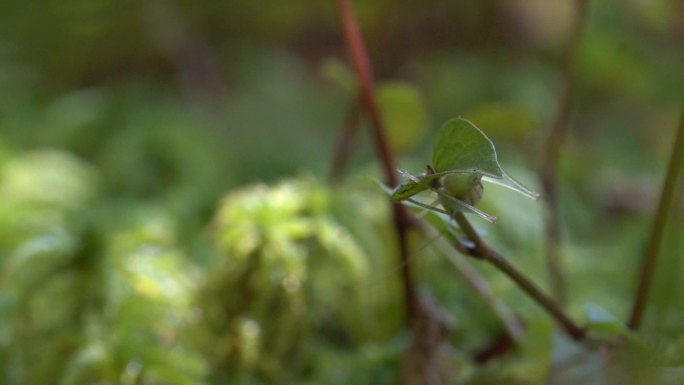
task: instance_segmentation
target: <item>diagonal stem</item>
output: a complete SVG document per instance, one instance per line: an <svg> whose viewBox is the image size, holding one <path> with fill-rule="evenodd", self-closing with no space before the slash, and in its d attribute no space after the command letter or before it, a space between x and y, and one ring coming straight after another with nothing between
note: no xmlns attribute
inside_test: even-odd
<svg viewBox="0 0 684 385"><path fill-rule="evenodd" d="M551 315L556 320L569 336L578 341L583 340L586 336L586 330L578 326L562 309L558 302L546 294L525 275L514 266L509 263L503 256L496 251L492 249L483 241L462 212L455 212L454 218L466 235L470 241L474 242L474 247L466 252L470 255L486 260L509 277L527 294Z"/></svg>
<svg viewBox="0 0 684 385"><path fill-rule="evenodd" d="M653 277L664 231L667 223L667 217L671 209L675 195L676 183L684 162L684 104L683 106L677 133L663 185L659 202L639 273L636 291L632 308L627 324L630 329L636 330L640 327Z"/></svg>
<svg viewBox="0 0 684 385"><path fill-rule="evenodd" d="M383 122L376 102L374 81L370 62L356 17L349 0L338 0L337 3L345 38L348 54L351 60L353 68L359 82L361 101L371 123L373 137L376 149L380 158L388 185L393 186L398 182L395 172L394 161L388 143Z"/></svg>
<svg viewBox="0 0 684 385"><path fill-rule="evenodd" d="M519 342L522 338L524 334L523 326L513 313L494 293L485 278L464 259L454 254L454 249L444 239L438 239L436 243L437 248L447 259L470 287L475 291L500 321L507 336L515 343ZM433 236L436 231L428 224L421 221L420 226L426 234Z"/></svg>

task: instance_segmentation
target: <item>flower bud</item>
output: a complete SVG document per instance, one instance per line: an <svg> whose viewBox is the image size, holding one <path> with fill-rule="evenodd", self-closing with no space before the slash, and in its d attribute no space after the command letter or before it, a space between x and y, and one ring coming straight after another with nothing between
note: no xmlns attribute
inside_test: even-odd
<svg viewBox="0 0 684 385"><path fill-rule="evenodd" d="M469 204L474 205L482 199L483 191L483 186L481 182L482 175L475 173L452 173L441 178L441 184L448 194Z"/></svg>

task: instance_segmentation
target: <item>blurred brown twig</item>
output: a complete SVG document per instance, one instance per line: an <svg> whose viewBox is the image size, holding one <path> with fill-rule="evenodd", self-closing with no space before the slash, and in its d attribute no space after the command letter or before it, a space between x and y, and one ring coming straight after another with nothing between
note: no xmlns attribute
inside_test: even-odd
<svg viewBox="0 0 684 385"><path fill-rule="evenodd" d="M576 340L583 340L586 335L585 329L578 326L562 309L558 302L546 294L525 275L507 261L501 254L489 247L475 230L462 212L457 212L453 216L470 241L475 244L471 249L458 244L457 248L468 255L484 260L490 263L509 277L527 294L547 311L563 328L569 336Z"/></svg>
<svg viewBox="0 0 684 385"><path fill-rule="evenodd" d="M347 48L348 54L359 83L361 103L371 123L372 134L385 176L385 181L388 186L397 186L398 180L395 171L394 161L390 150L385 130L375 96L375 87L370 62L355 14L348 0L337 0L338 10ZM414 280L410 269L407 236L409 220L406 210L401 204L395 203L393 207L393 217L398 239L400 258L401 273L408 321L410 322L414 316L415 299Z"/></svg>

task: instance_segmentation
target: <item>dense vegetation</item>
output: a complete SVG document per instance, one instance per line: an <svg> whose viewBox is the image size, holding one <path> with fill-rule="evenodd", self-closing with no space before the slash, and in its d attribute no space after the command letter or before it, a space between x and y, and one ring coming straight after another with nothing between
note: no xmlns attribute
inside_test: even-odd
<svg viewBox="0 0 684 385"><path fill-rule="evenodd" d="M590 338L572 338L541 306L494 266L467 255L471 241L452 220L415 210L425 222L406 231L407 261L401 262L391 199L378 181L387 179L377 158L372 123L358 89L353 60L348 60L335 2L219 1L192 2L73 0L45 3L15 0L0 4L0 384L359 384L430 383L407 370L421 361L420 342L439 347L436 383L472 384L677 383L684 382L684 316L679 305L684 294L683 177L675 175L654 277L642 325L631 331L625 324L635 297L637 277L654 222L668 163L673 151L684 87L684 6L677 0L634 2L589 1L577 28L571 1L400 2L354 1L377 80L375 96L396 166L418 176L430 162L440 126L459 115L476 124L495 143L501 165L510 174L543 195L540 203L487 183L477 208L498 218L496 225L469 215L481 237L543 290L562 300L547 270L548 210L544 182L545 148L564 95L570 95L566 133L554 172L565 301L559 305L577 325L590 325ZM434 341L416 341L418 319L408 311L404 275L409 265L421 309L432 308L446 327L432 334ZM495 299L485 300L467 277L480 277ZM517 338L504 321L508 316L523 327Z"/></svg>

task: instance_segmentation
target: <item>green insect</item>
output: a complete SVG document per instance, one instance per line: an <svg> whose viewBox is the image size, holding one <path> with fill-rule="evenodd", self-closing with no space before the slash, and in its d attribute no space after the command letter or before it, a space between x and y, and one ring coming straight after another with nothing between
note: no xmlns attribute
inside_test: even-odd
<svg viewBox="0 0 684 385"><path fill-rule="evenodd" d="M473 213L492 223L496 221L495 217L474 207L482 198L484 191L482 181L498 184L519 192L537 201L540 195L530 190L505 173L499 164L493 143L481 130L468 120L457 118L446 122L440 129L433 153L432 164L428 166L426 172L416 176L404 171L400 171L407 180L392 191L391 199L396 202L404 201L414 205L451 216L458 211ZM425 191L431 191L437 194L437 200L442 208L417 200L414 196Z"/></svg>

